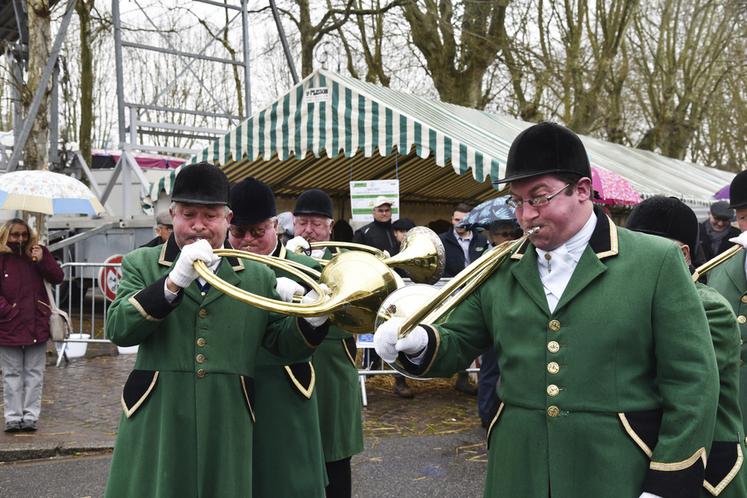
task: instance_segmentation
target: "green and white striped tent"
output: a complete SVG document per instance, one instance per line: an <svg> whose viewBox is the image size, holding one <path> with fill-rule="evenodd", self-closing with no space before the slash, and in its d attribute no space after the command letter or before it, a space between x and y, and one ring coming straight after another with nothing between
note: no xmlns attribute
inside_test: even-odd
<svg viewBox="0 0 747 498"><path fill-rule="evenodd" d="M322 188L339 202L348 202L350 181L399 178L401 203L420 203L450 206L462 200L484 201L497 195L490 180L505 176L505 163L510 145L515 136L531 124L508 117L431 100L367 83L324 70L317 70L277 100L211 144L182 167L202 160L221 166L232 182L253 176L270 185L278 196L294 197L307 188ZM626 178L643 197L658 194L674 195L701 209L713 201L712 194L731 181L733 174L582 136L593 165L610 170ZM178 168L153 186L144 204L149 204L163 191L169 193Z"/></svg>

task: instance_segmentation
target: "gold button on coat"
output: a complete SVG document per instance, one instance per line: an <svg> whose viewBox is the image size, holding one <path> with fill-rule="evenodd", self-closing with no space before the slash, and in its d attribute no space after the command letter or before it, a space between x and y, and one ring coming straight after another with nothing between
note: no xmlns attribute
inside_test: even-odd
<svg viewBox="0 0 747 498"><path fill-rule="evenodd" d="M198 369L196 373L196 374L198 378L202 378L205 377L206 373L204 369Z"/></svg>
<svg viewBox="0 0 747 498"><path fill-rule="evenodd" d="M737 317L737 321L739 324L743 324L747 322L747 317L744 315L740 315Z"/></svg>
<svg viewBox="0 0 747 498"><path fill-rule="evenodd" d="M549 322L548 326L550 330L556 332L560 330L561 326L559 321L554 319Z"/></svg>
<svg viewBox="0 0 747 498"><path fill-rule="evenodd" d="M551 374L556 374L559 372L560 368L559 364L556 362L549 362L547 366L547 371Z"/></svg>
<svg viewBox="0 0 747 498"><path fill-rule="evenodd" d="M560 346L558 342L556 341L550 341L547 345L547 347L548 351L552 353L556 353L560 350Z"/></svg>
<svg viewBox="0 0 747 498"><path fill-rule="evenodd" d="M547 408L547 415L550 417L556 417L560 414L560 410L557 406L553 405L552 405Z"/></svg>
<svg viewBox="0 0 747 498"><path fill-rule="evenodd" d="M747 304L747 295L743 295L741 298L741 302L745 304Z"/></svg>
<svg viewBox="0 0 747 498"><path fill-rule="evenodd" d="M197 356L196 354L196 359L197 363L204 363L206 358L205 357L203 354L198 354Z"/></svg>
<svg viewBox="0 0 747 498"><path fill-rule="evenodd" d="M202 318L204 318L208 315L208 311L204 308L201 308L199 312L199 316Z"/></svg>
<svg viewBox="0 0 747 498"><path fill-rule="evenodd" d="M206 340L203 338L201 337L197 339L196 343L198 347L204 347L206 344Z"/></svg>
<svg viewBox="0 0 747 498"><path fill-rule="evenodd" d="M557 385L552 384L548 386L546 390L548 395L553 397L558 395L560 391L560 390Z"/></svg>

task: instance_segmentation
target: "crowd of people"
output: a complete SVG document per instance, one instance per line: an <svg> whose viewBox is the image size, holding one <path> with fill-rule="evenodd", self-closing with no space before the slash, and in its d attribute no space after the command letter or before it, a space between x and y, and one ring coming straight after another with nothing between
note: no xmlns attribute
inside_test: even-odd
<svg viewBox="0 0 747 498"><path fill-rule="evenodd" d="M619 227L594 203L590 164L582 141L566 127L544 122L522 132L511 145L504 179L509 191L498 214L487 223L470 222L471 204L455 205L450 227L438 236L445 250L444 277L454 278L480 258L494 258L489 276L450 311L445 319L402 331L402 318L391 318L376 329L368 367L381 368L384 361L413 376L456 377L454 388L477 397L477 410L488 439L485 497L569 498L581 496L658 498L747 497L747 472L743 468L747 425L747 374L742 361L747 328L747 274L744 251L693 281L694 268L736 244L747 245L747 172L738 173L731 185L731 202L714 202L704 223L679 199L657 196L644 200L631 212L625 228ZM373 221L354 231L348 223L335 219L332 199L319 188L300 193L289 215L278 215L273 189L254 177L231 185L221 169L202 162L183 169L174 182L169 211L157 218L156 238L124 257L119 292L109 311L106 334L118 346L140 345L135 365L123 389L121 419L105 496L160 496L351 497L351 457L363 451L363 429L355 336L321 316L296 318L242 304L211 285L193 266L199 260L225 282L253 294L285 302L313 302L320 296L301 279L282 268L235 256L218 257L216 251L233 248L320 271L337 250L311 244L346 239L395 255L414 222L406 216L392 222L393 200L380 196L371 204ZM0 363L3 372L5 431L37 430L50 305L45 287L62 281L62 270L26 223L16 218L0 228ZM405 377L397 374L393 392L406 399L415 396ZM465 370L479 358L478 386L472 384Z"/></svg>

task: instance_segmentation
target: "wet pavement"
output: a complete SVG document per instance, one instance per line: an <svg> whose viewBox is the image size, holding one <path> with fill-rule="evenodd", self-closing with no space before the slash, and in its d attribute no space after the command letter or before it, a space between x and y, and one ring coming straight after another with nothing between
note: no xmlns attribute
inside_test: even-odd
<svg viewBox="0 0 747 498"><path fill-rule="evenodd" d="M109 450L113 447L121 413L120 398L122 387L135 362L136 354L116 355L116 349L108 345L91 344L86 357L71 360L60 368L54 365L56 358L50 353L44 380L42 409L38 431L31 433L0 433L0 462L24 460ZM475 397L455 392L449 380L409 381L416 395L412 400L399 399L392 391L393 381L391 376L376 376L367 380L368 407L363 409L366 446L367 450L356 460L364 461L368 458L381 458L377 448L386 447L385 439L398 437L447 436L465 433L467 439L459 440L457 446L471 447L469 456L479 460L484 453L483 432L480 428L475 406Z"/></svg>

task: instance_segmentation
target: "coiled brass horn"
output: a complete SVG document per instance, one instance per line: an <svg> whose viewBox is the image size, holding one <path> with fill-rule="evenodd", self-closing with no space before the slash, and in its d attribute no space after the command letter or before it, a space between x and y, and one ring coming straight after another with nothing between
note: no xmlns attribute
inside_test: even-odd
<svg viewBox="0 0 747 498"><path fill-rule="evenodd" d="M370 246L355 243L331 241L313 242L309 244L311 249L316 249L328 247L336 247L366 252L374 255L384 262L387 266L403 270L408 274L413 282L431 284L437 282L443 274L445 263L445 249L438 235L427 227L415 227L408 231L402 243L400 251L394 256L389 256L386 252ZM298 248L297 252L304 253L303 248ZM325 264L327 261L321 260L320 263Z"/></svg>
<svg viewBox="0 0 747 498"><path fill-rule="evenodd" d="M318 280L308 275L306 270L302 270L284 260L231 249L220 249L213 251L216 255L252 260L281 269L297 277L320 295L316 302L304 304L287 303L251 293L226 282L216 275L201 261L196 261L193 266L201 277L218 290L233 298L250 305L269 311L299 317L310 317L330 315L330 320L344 330L356 334L370 333L373 329L376 318L376 313L385 297L401 286L401 279L385 264L378 258L368 253L357 251L341 253L332 258L319 276Z"/></svg>
<svg viewBox="0 0 747 498"><path fill-rule="evenodd" d="M406 293L407 288L393 292L385 300L382 307L377 314L377 327L387 318L393 316L405 317L405 321L400 325L399 338L405 337L419 324L431 325L440 319L448 313L499 268L516 248L520 246L526 239L535 233L538 229L529 229L524 236L516 240L505 242L492 249L466 267L435 293L428 291L423 293L420 305L415 304L417 298L413 296L412 291ZM399 303L401 295L404 306Z"/></svg>

